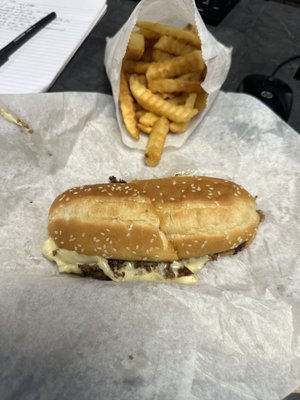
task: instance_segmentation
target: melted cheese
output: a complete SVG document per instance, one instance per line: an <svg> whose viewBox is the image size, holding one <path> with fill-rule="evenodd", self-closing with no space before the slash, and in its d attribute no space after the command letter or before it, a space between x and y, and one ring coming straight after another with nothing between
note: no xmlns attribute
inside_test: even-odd
<svg viewBox="0 0 300 400"><path fill-rule="evenodd" d="M85 264L97 264L100 269L111 279L116 282L135 281L157 281L166 280L164 274L164 270L168 263L160 262L155 271L148 272L148 271L135 268L135 263L132 261L124 262L124 266L117 270L125 275L120 277L115 275L109 265L107 259L99 256L88 256L80 254L76 252L58 248L53 239L50 238L44 243L42 251L44 256L51 261L55 261L58 267L59 272L81 274L82 272L78 265ZM194 283L198 280L195 274L198 271L211 259L208 255L203 257L187 259L183 261L174 261L170 266L172 271L176 276L172 279L168 279L168 280L187 284ZM186 276L178 277L178 270L184 266L190 270L193 274Z"/></svg>

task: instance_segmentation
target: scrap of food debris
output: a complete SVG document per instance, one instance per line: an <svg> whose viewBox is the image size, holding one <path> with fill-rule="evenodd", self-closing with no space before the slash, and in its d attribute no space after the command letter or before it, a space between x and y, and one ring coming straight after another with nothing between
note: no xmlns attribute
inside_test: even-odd
<svg viewBox="0 0 300 400"><path fill-rule="evenodd" d="M0 107L0 116L2 117L9 122L10 122L19 126L27 130L28 133L33 133L33 131L31 127L26 123L3 108Z"/></svg>

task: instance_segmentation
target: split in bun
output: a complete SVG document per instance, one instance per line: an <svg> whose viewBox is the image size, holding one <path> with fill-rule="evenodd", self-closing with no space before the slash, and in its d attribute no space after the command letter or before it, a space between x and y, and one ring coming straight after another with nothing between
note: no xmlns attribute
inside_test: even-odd
<svg viewBox="0 0 300 400"><path fill-rule="evenodd" d="M170 277L185 281L177 270L184 267L189 270L188 265L191 259L204 257L206 261L217 254L234 253L245 247L253 240L260 221L260 215L256 208L256 199L240 186L227 180L202 176L177 176L168 178L145 180L135 180L129 183L124 182L90 185L72 188L58 196L54 201L49 212L49 238L44 247L44 255L58 263L60 271L88 274L92 270L96 273L101 270L109 279L118 280L158 280L157 274L166 280L166 270L170 271ZM99 258L104 259L109 269L99 266ZM68 261L58 259L62 250ZM192 270L193 279L187 281L196 280Z"/></svg>

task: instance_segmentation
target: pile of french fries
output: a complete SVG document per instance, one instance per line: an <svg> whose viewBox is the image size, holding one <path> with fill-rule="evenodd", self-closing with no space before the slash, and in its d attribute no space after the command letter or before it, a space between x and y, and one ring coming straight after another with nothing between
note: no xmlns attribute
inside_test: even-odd
<svg viewBox="0 0 300 400"><path fill-rule="evenodd" d="M124 124L128 132L134 139L139 140L141 132L149 135L145 153L145 165L153 166L157 165L161 159L165 141L168 134L175 134L183 132L187 129L192 118L206 107L207 94L201 86L206 74L206 66L203 60L201 50L201 43L194 26L190 24L181 29L167 25L146 21L137 21L136 28L131 34L122 66L120 80L119 102Z"/></svg>

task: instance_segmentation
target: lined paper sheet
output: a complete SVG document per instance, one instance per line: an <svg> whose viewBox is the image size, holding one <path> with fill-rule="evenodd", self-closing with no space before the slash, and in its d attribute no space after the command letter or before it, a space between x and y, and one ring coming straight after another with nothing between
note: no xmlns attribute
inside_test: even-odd
<svg viewBox="0 0 300 400"><path fill-rule="evenodd" d="M105 0L52 0L45 1L33 0L29 1L19 0L0 0L0 49L5 46L22 32L52 11L56 12L57 18L40 31L9 57L8 61L0 67L0 93L33 93L46 91L63 69L95 25L105 12L107 6Z"/></svg>

